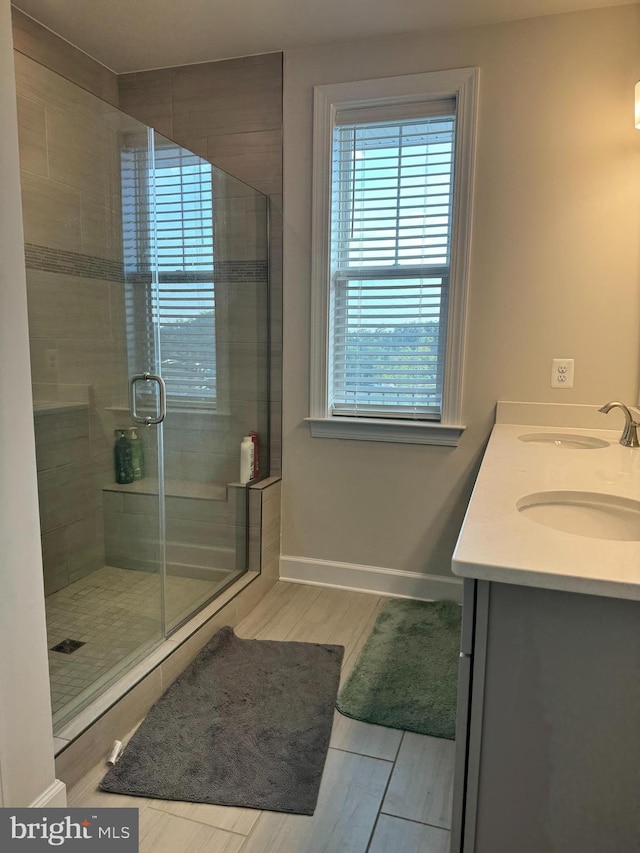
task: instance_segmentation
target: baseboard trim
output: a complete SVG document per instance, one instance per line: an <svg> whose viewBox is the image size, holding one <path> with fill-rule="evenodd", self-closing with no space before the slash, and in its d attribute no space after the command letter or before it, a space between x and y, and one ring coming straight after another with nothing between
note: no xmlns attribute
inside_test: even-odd
<svg viewBox="0 0 640 853"><path fill-rule="evenodd" d="M398 598L408 598L422 600L436 600L445 599L462 603L462 581L458 579L363 565L320 560L286 555L281 555L280 560L280 580L288 582L336 588Z"/></svg>
<svg viewBox="0 0 640 853"><path fill-rule="evenodd" d="M29 808L65 808L67 805L67 792L66 785L61 781L56 779L40 796L30 804Z"/></svg>

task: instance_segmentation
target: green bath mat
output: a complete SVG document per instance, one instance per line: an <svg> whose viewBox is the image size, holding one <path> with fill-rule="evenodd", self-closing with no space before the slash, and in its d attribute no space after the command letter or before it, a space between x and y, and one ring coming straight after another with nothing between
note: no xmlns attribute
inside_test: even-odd
<svg viewBox="0 0 640 853"><path fill-rule="evenodd" d="M447 601L428 602L392 599L385 604L347 682L340 693L336 705L339 711L349 717L371 723L454 740L461 616L461 609L457 604Z"/></svg>

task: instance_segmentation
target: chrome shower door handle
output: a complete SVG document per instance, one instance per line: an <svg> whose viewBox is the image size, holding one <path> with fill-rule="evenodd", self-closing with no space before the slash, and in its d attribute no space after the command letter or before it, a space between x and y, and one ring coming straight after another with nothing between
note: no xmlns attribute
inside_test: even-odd
<svg viewBox="0 0 640 853"><path fill-rule="evenodd" d="M163 378L159 375L151 373L144 373L142 374L136 374L131 377L129 388L129 406L132 419L147 426L161 423L166 418L166 387ZM149 382L154 381L158 383L159 389L159 411L157 417L145 416L138 414L136 406L136 382L141 381Z"/></svg>

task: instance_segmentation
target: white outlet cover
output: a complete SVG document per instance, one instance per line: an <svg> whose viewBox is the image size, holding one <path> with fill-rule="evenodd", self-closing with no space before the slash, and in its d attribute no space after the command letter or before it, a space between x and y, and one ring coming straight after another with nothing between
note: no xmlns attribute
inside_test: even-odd
<svg viewBox="0 0 640 853"><path fill-rule="evenodd" d="M574 373L574 359L568 358L557 358L552 360L551 383L551 388L558 388L569 389L573 387Z"/></svg>

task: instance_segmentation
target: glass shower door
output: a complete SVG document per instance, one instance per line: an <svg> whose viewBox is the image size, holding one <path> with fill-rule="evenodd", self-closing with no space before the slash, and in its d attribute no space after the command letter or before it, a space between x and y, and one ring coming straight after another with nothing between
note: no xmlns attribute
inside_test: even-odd
<svg viewBox="0 0 640 853"><path fill-rule="evenodd" d="M221 199L216 183L218 170L211 163L159 134L153 133L155 260L152 307L159 372L166 385L166 417L162 426L164 437L163 455L165 526L165 626L168 634L247 569L247 487L238 483L238 451L243 435L258 425L246 426L246 401L235 401L229 389L232 380L228 346L228 284L224 262L225 234L235 225Z"/></svg>
<svg viewBox="0 0 640 853"><path fill-rule="evenodd" d="M54 728L63 738L66 722L247 568L260 569L258 518L248 549L248 485L239 483L239 448L244 436L254 432L260 442L260 476L269 475L267 215L265 196L32 60L16 54L17 83L23 109L19 116L28 301L42 548Z"/></svg>

